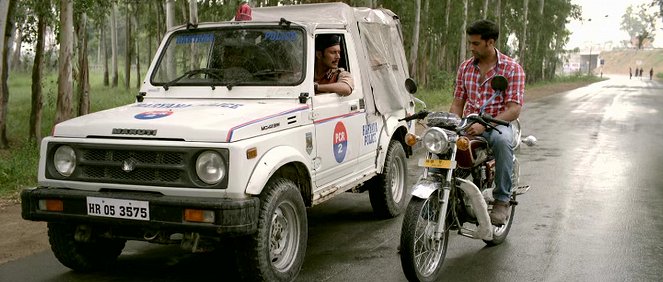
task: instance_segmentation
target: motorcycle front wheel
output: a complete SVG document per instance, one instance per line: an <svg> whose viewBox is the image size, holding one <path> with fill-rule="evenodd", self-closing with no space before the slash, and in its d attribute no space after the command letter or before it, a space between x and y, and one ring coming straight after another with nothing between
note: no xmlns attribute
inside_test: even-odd
<svg viewBox="0 0 663 282"><path fill-rule="evenodd" d="M433 281L437 280L439 274L446 254L449 235L449 229L446 227L440 238L436 240L434 235L440 215L441 204L438 199L438 193L434 193L426 200L413 197L408 205L404 215L400 241L400 255L402 267L406 278L410 281Z"/></svg>

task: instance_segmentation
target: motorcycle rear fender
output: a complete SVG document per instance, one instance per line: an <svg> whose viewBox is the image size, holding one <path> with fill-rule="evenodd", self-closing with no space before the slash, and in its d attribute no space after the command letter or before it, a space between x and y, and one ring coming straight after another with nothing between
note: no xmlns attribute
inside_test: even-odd
<svg viewBox="0 0 663 282"><path fill-rule="evenodd" d="M439 189L442 189L442 183L439 181L426 178L421 178L413 187L412 192L412 196L422 199L428 199L432 193Z"/></svg>

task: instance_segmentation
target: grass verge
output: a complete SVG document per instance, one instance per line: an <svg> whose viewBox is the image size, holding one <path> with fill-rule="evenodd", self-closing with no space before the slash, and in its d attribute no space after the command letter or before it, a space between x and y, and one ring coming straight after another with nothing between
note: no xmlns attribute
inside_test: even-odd
<svg viewBox="0 0 663 282"><path fill-rule="evenodd" d="M37 171L39 155L38 144L28 141L31 106L31 77L30 73L13 72L8 80L9 96L7 124L7 132L10 143L10 149L0 150L0 198L16 198L22 188L34 186L37 184ZM136 88L126 89L122 85L115 88L103 86L102 75L91 75L91 85L90 98L91 112L94 112L130 103L134 101L137 92ZM57 74L49 74L42 80L43 102L42 126L41 131L43 137L51 134L57 100ZM72 100L77 101L77 97Z"/></svg>

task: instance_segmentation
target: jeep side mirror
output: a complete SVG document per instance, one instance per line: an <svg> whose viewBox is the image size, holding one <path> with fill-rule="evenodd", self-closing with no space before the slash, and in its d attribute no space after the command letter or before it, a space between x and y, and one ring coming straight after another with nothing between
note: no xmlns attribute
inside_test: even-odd
<svg viewBox="0 0 663 282"><path fill-rule="evenodd" d="M417 89L417 86L415 82L412 78L407 78L405 81L405 86L408 92L412 94L416 93Z"/></svg>
<svg viewBox="0 0 663 282"><path fill-rule="evenodd" d="M493 76L491 83L491 88L496 91L501 91L499 92L506 90L508 83L507 79L504 76L498 75L494 77Z"/></svg>

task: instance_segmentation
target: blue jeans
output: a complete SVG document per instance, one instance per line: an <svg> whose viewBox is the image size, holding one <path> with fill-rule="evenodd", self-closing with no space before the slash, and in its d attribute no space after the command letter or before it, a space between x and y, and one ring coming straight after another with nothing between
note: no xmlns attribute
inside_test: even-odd
<svg viewBox="0 0 663 282"><path fill-rule="evenodd" d="M493 191L493 197L497 200L505 202L509 202L511 198L512 181L511 177L513 170L513 153L514 148L512 147L513 139L513 133L511 128L503 125L497 125L496 127L501 133L501 134L495 129L484 131L481 136L485 138L490 146L495 157L495 167L496 171L495 180L496 187Z"/></svg>

